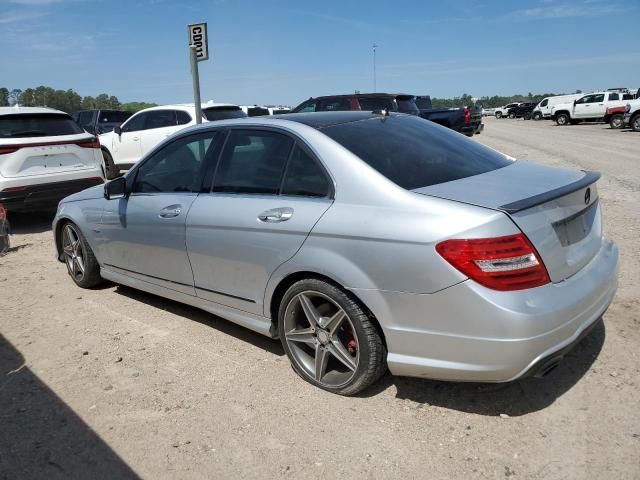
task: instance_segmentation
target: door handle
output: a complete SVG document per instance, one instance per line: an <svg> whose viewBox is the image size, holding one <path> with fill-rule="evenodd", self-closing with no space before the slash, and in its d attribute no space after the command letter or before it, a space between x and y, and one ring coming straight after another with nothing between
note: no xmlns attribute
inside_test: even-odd
<svg viewBox="0 0 640 480"><path fill-rule="evenodd" d="M286 221L292 217L293 213L293 209L289 207L282 207L265 211L258 215L258 219L263 222L270 223L276 223Z"/></svg>
<svg viewBox="0 0 640 480"><path fill-rule="evenodd" d="M180 215L182 211L182 206L180 205L172 205L162 209L159 214L159 217L164 218L174 218Z"/></svg>
<svg viewBox="0 0 640 480"><path fill-rule="evenodd" d="M132 137L132 141L139 141L140 137Z"/></svg>

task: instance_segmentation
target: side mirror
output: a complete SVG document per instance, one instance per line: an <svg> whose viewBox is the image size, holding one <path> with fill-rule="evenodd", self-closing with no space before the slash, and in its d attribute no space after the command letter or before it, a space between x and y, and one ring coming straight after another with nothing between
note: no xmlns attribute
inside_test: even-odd
<svg viewBox="0 0 640 480"><path fill-rule="evenodd" d="M109 200L123 198L127 196L127 185L125 177L119 177L108 182L104 186L104 197Z"/></svg>
<svg viewBox="0 0 640 480"><path fill-rule="evenodd" d="M576 105L577 103L577 99L573 101L573 104Z"/></svg>
<svg viewBox="0 0 640 480"><path fill-rule="evenodd" d="M120 126L115 126L113 130L116 134L120 136L122 134L122 130Z"/></svg>

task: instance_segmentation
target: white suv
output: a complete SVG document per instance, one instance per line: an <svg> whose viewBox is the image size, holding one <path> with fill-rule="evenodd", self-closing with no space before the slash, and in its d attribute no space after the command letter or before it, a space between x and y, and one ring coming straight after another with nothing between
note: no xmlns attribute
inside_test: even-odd
<svg viewBox="0 0 640 480"><path fill-rule="evenodd" d="M509 110L522 104L522 102L514 102L516 103L511 103L506 105L502 107L499 107L494 110L494 114L497 119L499 119L503 117L507 117L509 114Z"/></svg>
<svg viewBox="0 0 640 480"><path fill-rule="evenodd" d="M138 161L148 152L165 139L177 131L189 126L196 124L195 104L176 104L149 108L139 111L119 127L110 132L99 136L107 172L107 177L111 179L118 175L120 170L128 169ZM202 105L203 117L202 122L247 116L237 105L209 102Z"/></svg>
<svg viewBox="0 0 640 480"><path fill-rule="evenodd" d="M66 113L48 108L24 107L0 107L0 205L4 205L9 212L54 209L62 198L87 188L104 182L103 160L97 138L86 132Z"/></svg>

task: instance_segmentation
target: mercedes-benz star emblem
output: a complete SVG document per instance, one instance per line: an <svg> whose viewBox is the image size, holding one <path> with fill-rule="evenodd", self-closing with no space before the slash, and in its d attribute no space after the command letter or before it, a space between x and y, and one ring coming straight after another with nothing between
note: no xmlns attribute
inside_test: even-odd
<svg viewBox="0 0 640 480"><path fill-rule="evenodd" d="M588 205L590 201L590 188L587 188L585 192L584 199L585 204Z"/></svg>

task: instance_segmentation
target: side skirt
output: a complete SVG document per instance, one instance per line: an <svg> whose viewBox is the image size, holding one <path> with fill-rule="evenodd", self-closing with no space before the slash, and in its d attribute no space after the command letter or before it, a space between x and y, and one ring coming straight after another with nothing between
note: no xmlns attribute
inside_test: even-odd
<svg viewBox="0 0 640 480"><path fill-rule="evenodd" d="M261 316L242 311L206 300L174 290L124 275L108 269L103 266L101 269L101 275L104 279L136 289L166 298L198 308L266 336L273 337L271 330L271 319Z"/></svg>

